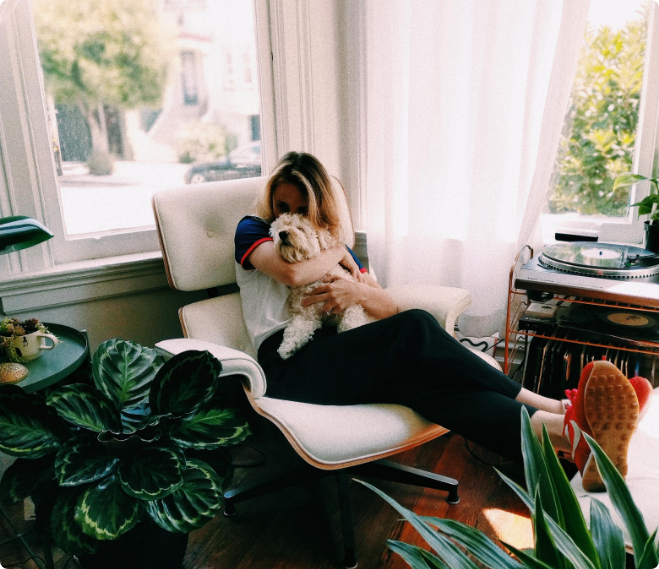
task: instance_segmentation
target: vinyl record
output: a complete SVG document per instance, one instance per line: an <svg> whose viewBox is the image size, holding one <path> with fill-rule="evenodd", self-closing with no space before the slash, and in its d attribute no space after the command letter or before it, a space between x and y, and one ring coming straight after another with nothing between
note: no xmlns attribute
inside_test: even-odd
<svg viewBox="0 0 659 569"><path fill-rule="evenodd" d="M606 307L573 303L568 310L559 316L558 321L559 325L570 328L575 328L622 338L655 341L659 341L659 314L650 312L630 310L616 307Z"/></svg>

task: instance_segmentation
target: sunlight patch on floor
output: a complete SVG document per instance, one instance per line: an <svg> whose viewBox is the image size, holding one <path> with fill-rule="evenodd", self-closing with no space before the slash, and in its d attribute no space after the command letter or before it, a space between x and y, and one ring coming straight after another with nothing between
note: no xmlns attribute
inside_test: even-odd
<svg viewBox="0 0 659 569"><path fill-rule="evenodd" d="M533 548L533 534L531 520L527 517L522 516L496 508L485 508L482 513L494 532L494 536L502 540L519 549L529 548Z"/></svg>

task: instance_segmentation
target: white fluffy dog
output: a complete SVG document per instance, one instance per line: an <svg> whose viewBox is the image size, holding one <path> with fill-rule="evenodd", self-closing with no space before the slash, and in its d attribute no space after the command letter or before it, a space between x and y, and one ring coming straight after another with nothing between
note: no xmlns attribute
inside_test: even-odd
<svg viewBox="0 0 659 569"><path fill-rule="evenodd" d="M325 313L322 309L323 303L319 302L305 307L301 302L302 298L322 284L322 279L307 285L289 287L290 291L288 302L291 319L285 329L282 343L277 351L283 359L288 359L299 349L310 341L315 331L322 327L324 321L337 324L339 333L357 327L374 320L365 311L361 305L354 305L336 314ZM283 213L271 224L270 232L276 249L285 260L292 263L315 257L323 250L333 247L337 242L328 230L315 228L306 217L298 214ZM355 278L342 265L338 265L326 275L337 275L355 282Z"/></svg>

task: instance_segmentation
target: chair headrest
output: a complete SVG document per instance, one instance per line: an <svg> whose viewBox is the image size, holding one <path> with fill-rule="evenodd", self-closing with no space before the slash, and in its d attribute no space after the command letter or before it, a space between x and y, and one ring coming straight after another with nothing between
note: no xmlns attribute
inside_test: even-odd
<svg viewBox="0 0 659 569"><path fill-rule="evenodd" d="M234 252L234 238L236 226L242 217L255 212L256 199L267 183L267 177L258 177L186 186L155 192L152 201L157 228L169 283L172 288L183 291L203 290L236 282ZM354 247L354 233L348 205L342 188L334 180L334 187L340 202L342 232L347 236L346 245Z"/></svg>

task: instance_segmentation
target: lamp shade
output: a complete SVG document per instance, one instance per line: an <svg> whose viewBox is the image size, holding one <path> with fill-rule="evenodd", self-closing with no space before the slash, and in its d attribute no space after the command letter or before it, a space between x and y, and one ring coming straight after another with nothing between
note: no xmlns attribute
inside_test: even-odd
<svg viewBox="0 0 659 569"><path fill-rule="evenodd" d="M55 236L45 226L35 219L24 216L12 216L10 217L0 218L0 254L4 254L24 249L36 245Z"/></svg>

